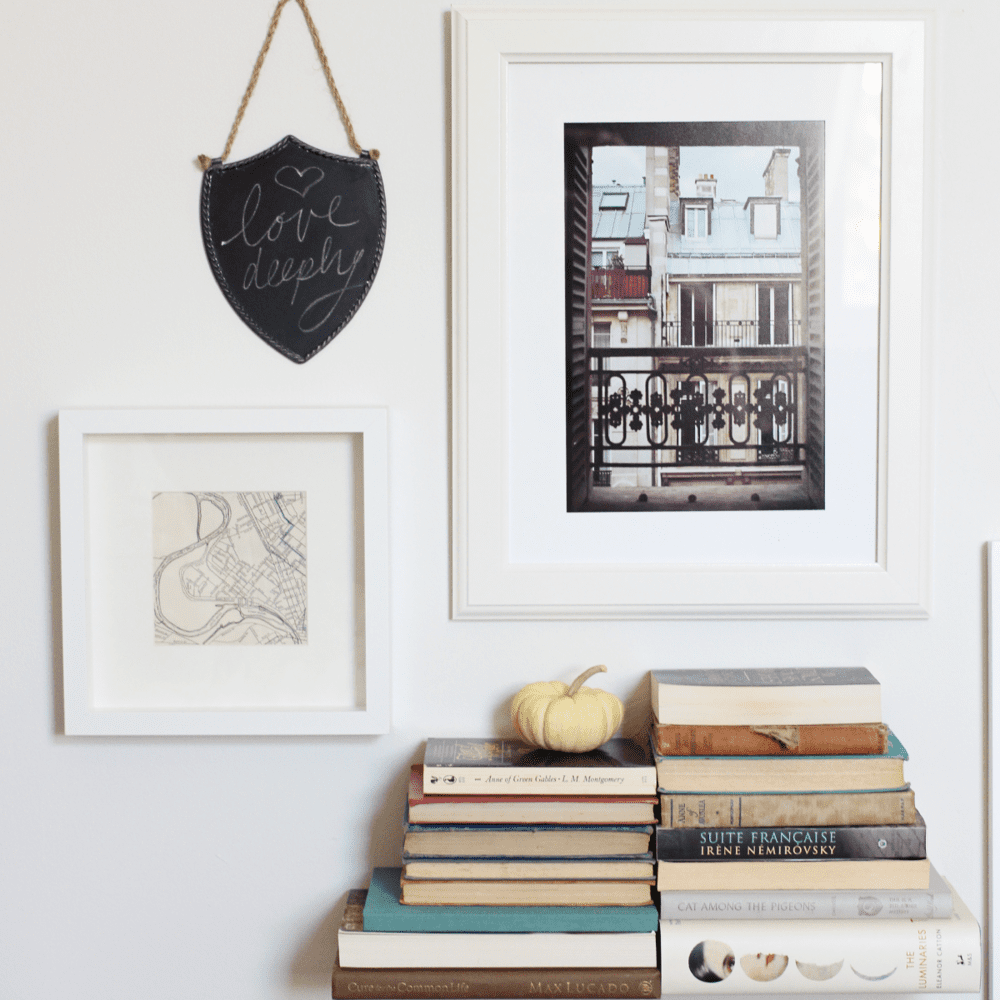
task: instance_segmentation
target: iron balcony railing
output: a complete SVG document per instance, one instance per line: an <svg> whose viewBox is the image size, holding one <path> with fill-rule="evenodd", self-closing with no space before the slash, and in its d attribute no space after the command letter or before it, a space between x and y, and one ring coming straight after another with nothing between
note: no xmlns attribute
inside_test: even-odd
<svg viewBox="0 0 1000 1000"><path fill-rule="evenodd" d="M592 268L590 274L590 291L591 299L646 299L649 294L650 286L649 272L645 270L629 270L618 268Z"/></svg>
<svg viewBox="0 0 1000 1000"><path fill-rule="evenodd" d="M683 347L739 349L752 348L801 347L802 321L782 319L778 321L760 322L755 320L691 321L669 321L663 325L660 339L662 347Z"/></svg>
<svg viewBox="0 0 1000 1000"><path fill-rule="evenodd" d="M682 466L783 466L804 464L807 450L800 433L803 422L801 406L805 396L805 357L803 348L789 347L784 351L750 357L732 353L711 355L700 349L649 348L596 348L591 350L591 465L595 486L609 485L613 468L649 469L649 485L659 485Z"/></svg>

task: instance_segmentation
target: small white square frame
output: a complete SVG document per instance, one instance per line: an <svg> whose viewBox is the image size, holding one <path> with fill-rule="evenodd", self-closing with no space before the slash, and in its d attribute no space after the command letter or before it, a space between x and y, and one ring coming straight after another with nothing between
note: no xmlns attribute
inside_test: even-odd
<svg viewBox="0 0 1000 1000"><path fill-rule="evenodd" d="M388 580L387 416L384 408L226 410L62 410L59 415L64 727L66 735L291 735L376 734L389 732L391 713ZM298 646L174 646L154 643L151 513L155 491L305 490L307 496L309 624L308 642Z"/></svg>

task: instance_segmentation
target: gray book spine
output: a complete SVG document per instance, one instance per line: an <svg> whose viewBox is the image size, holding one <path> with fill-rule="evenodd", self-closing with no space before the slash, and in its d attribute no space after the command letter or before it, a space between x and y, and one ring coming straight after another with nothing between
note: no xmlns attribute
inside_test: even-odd
<svg viewBox="0 0 1000 1000"><path fill-rule="evenodd" d="M932 865L929 890L910 890L770 891L661 891L660 896L660 919L683 920L726 920L819 919L826 918L917 919L946 918L951 915L953 903L950 889Z"/></svg>

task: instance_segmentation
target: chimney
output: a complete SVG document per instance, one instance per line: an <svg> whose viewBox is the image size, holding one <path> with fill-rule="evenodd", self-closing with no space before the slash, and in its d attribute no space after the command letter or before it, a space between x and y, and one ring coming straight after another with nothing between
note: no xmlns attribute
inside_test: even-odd
<svg viewBox="0 0 1000 1000"><path fill-rule="evenodd" d="M772 153L770 160L763 174L764 182L764 196L774 196L779 197L783 200L787 200L789 195L788 178L788 159L791 152L790 148L776 148Z"/></svg>
<svg viewBox="0 0 1000 1000"><path fill-rule="evenodd" d="M680 198L679 172L679 147L668 147L667 159L669 174L669 189L670 199L675 201Z"/></svg>
<svg viewBox="0 0 1000 1000"><path fill-rule="evenodd" d="M716 198L717 181L713 174L702 174L695 180L695 193L697 197L706 197L714 199Z"/></svg>

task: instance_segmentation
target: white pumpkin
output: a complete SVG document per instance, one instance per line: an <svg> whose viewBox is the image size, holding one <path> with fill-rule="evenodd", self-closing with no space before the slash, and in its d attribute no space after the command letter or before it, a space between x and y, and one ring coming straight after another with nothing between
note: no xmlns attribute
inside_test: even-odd
<svg viewBox="0 0 1000 1000"><path fill-rule="evenodd" d="M621 700L611 693L595 688L584 687L583 682L597 672L607 672L603 664L588 669L569 685L560 681L532 683L522 688L514 697L511 707L511 718L523 740L531 745L559 751L582 753L595 749L612 737L622 723L625 711Z"/></svg>

